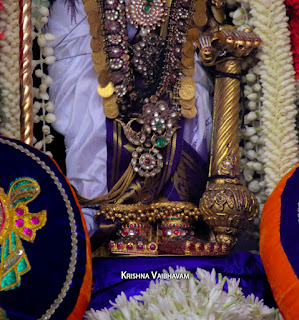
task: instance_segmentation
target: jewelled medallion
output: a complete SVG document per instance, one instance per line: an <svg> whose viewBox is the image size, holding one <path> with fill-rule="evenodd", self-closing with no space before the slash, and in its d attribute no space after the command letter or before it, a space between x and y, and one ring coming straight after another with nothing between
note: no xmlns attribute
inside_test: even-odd
<svg viewBox="0 0 299 320"><path fill-rule="evenodd" d="M40 192L39 184L33 179L25 177L17 179L11 184L7 195L1 187L0 190L0 250L1 254L0 261L0 291L13 289L19 286L21 282L21 276L28 272L31 268L30 264L22 244L21 239L29 242L33 242L36 236L36 231L42 228L46 222L46 209L36 213L30 213L28 209L27 204L35 199Z"/></svg>

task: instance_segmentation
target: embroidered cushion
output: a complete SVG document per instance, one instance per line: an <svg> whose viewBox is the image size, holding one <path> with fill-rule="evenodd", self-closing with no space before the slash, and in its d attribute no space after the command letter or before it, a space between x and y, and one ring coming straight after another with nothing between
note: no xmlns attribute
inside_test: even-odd
<svg viewBox="0 0 299 320"><path fill-rule="evenodd" d="M297 165L279 182L275 189L269 197L264 207L262 214L260 237L260 248L262 261L276 302L285 320L290 320L299 319L299 223L299 166Z"/></svg>
<svg viewBox="0 0 299 320"><path fill-rule="evenodd" d="M69 320L82 319L90 298L91 284L91 256L89 240L84 221L79 205L67 180L53 161L41 152L18 141L6 138L0 137L0 166L1 170L0 181L0 297L0 305L6 312L9 319L46 319Z"/></svg>

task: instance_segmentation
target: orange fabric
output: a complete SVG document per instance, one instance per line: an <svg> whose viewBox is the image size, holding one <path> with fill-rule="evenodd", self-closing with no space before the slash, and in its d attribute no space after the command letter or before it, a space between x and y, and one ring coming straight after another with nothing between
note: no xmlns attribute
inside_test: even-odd
<svg viewBox="0 0 299 320"><path fill-rule="evenodd" d="M261 219L260 238L260 251L261 257L273 294L275 300L285 320L292 320L299 319L299 281L291 266L280 242L280 228L281 206L281 197L287 181L291 176L299 165L297 165L280 181L268 199L264 207Z"/></svg>
<svg viewBox="0 0 299 320"><path fill-rule="evenodd" d="M67 320L79 320L83 319L83 317L89 303L91 295L92 279L92 254L90 240L85 220L79 203L77 199L74 191L72 187L71 188L72 192L78 207L79 207L82 221L85 233L86 243L86 255L87 253L86 262L86 270L78 299L72 313L68 316Z"/></svg>

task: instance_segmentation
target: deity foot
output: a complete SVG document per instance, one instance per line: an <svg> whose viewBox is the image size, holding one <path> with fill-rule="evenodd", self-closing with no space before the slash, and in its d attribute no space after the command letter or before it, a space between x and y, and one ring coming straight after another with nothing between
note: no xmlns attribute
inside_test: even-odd
<svg viewBox="0 0 299 320"><path fill-rule="evenodd" d="M156 242L152 240L154 238L153 233L154 226L147 222L139 223L135 221L130 221L129 223L123 224L119 232L120 238L115 241L110 241L109 248L110 246L111 253L116 254L136 255L140 256L145 255L158 255L158 246Z"/></svg>
<svg viewBox="0 0 299 320"><path fill-rule="evenodd" d="M217 242L224 244L231 247L237 242L238 236L248 225L251 220L258 214L258 202L254 195L245 187L238 182L238 179L229 179L232 181L237 181L237 183L229 183L225 182L225 179L219 179L210 183L200 201L199 208L204 220L211 228L215 234Z"/></svg>
<svg viewBox="0 0 299 320"><path fill-rule="evenodd" d="M213 256L224 255L228 254L229 250L229 246L220 242L210 241L205 240L205 241L199 239L195 236L194 219L188 219L188 221L182 220L176 216L170 216L165 219L162 223L158 225L158 230L157 228L159 250L160 254L173 254L177 255L200 256Z"/></svg>
<svg viewBox="0 0 299 320"><path fill-rule="evenodd" d="M194 237L194 232L190 225L189 221L195 222L199 217L199 209L194 204L185 202L166 202L159 202L148 205L137 204L135 205L110 205L102 206L101 211L97 213L97 216L103 215L107 219L114 221L118 218L122 224L121 228L118 232L119 239L110 242L109 246L111 253L115 254L138 255L156 255L161 252L159 245L162 246L164 252L168 253L160 239L169 240L163 236L165 232L170 232L170 229L160 230L155 228L154 222L167 221L173 225L173 236L184 235L187 237ZM161 235L156 234L161 231Z"/></svg>

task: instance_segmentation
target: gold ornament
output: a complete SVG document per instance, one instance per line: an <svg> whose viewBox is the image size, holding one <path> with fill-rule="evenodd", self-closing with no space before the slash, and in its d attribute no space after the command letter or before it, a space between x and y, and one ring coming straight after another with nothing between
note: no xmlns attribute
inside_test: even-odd
<svg viewBox="0 0 299 320"><path fill-rule="evenodd" d="M194 6L194 10L197 11L201 11L206 10L206 4L207 0L197 0Z"/></svg>
<svg viewBox="0 0 299 320"><path fill-rule="evenodd" d="M181 60L182 64L185 68L190 69L195 67L195 62L194 57L190 58L189 57L183 56Z"/></svg>
<svg viewBox="0 0 299 320"><path fill-rule="evenodd" d="M195 63L194 66L190 68L184 68L183 66L182 71L182 73L186 76L192 76L194 74L195 70Z"/></svg>
<svg viewBox="0 0 299 320"><path fill-rule="evenodd" d="M92 57L93 61L99 64L106 64L106 55L104 51L102 50L98 52L92 52Z"/></svg>
<svg viewBox="0 0 299 320"><path fill-rule="evenodd" d="M99 13L95 11L91 11L93 12L89 12L87 18L88 22L90 25L93 24L98 23L96 24L101 24L101 19L99 17Z"/></svg>
<svg viewBox="0 0 299 320"><path fill-rule="evenodd" d="M104 98L108 98L108 97L112 96L113 92L114 94L114 90L115 90L113 85L112 82L108 82L110 83L105 87L101 87L99 84L97 90L98 94Z"/></svg>
<svg viewBox="0 0 299 320"><path fill-rule="evenodd" d="M105 87L109 84L110 80L110 72L108 70L104 69L100 71L99 74L98 78L98 82L101 87Z"/></svg>
<svg viewBox="0 0 299 320"><path fill-rule="evenodd" d="M93 11L98 11L98 7L96 1L91 0L87 1L84 5L84 9L86 13L87 14L88 14Z"/></svg>
<svg viewBox="0 0 299 320"><path fill-rule="evenodd" d="M179 95L181 99L186 100L190 100L194 97L195 93L195 82L193 78L189 77L184 77L181 82L181 86L179 90Z"/></svg>
<svg viewBox="0 0 299 320"><path fill-rule="evenodd" d="M183 45L182 49L182 53L183 51L184 56L191 58L192 57L193 59L195 52L195 48L193 44L193 42L187 42Z"/></svg>
<svg viewBox="0 0 299 320"><path fill-rule="evenodd" d="M197 110L195 106L192 107L192 108L188 110L186 109L181 109L181 113L184 118L191 119L195 117L197 113Z"/></svg>
<svg viewBox="0 0 299 320"><path fill-rule="evenodd" d="M189 110L193 107L195 106L195 97L190 100L186 100L180 99L179 102L182 108L188 110Z"/></svg>
<svg viewBox="0 0 299 320"><path fill-rule="evenodd" d="M186 35L186 40L189 42L193 42L198 40L200 35L200 30L197 28L193 28L189 29Z"/></svg>
<svg viewBox="0 0 299 320"><path fill-rule="evenodd" d="M208 18L205 12L201 11L197 11L194 13L193 20L196 26L201 27L202 27L207 24Z"/></svg>
<svg viewBox="0 0 299 320"><path fill-rule="evenodd" d="M90 42L91 49L95 52L98 52L102 50L104 45L103 41L100 39L98 39L92 38Z"/></svg>
<svg viewBox="0 0 299 320"><path fill-rule="evenodd" d="M111 97L107 98L103 98L102 100L104 112L107 118L113 119L117 117L119 114L119 110L117 102L117 97L113 95Z"/></svg>

